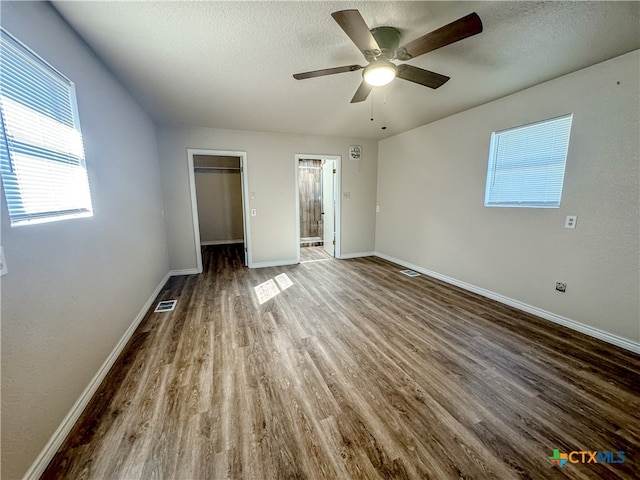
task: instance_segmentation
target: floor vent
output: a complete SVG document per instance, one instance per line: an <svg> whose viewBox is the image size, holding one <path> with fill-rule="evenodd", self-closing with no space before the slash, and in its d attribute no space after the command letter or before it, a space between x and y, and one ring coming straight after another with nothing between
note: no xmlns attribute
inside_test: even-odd
<svg viewBox="0 0 640 480"><path fill-rule="evenodd" d="M177 300L168 300L166 301L162 301L158 303L154 311L155 312L165 312L172 311L174 310L177 303Z"/></svg>
<svg viewBox="0 0 640 480"><path fill-rule="evenodd" d="M408 269L404 270L401 270L400 273L410 277L416 277L420 276L420 274L412 270Z"/></svg>

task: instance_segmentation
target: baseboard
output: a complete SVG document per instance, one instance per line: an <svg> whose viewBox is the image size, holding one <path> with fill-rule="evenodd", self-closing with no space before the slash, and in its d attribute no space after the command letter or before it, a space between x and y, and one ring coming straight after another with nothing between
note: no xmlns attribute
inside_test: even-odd
<svg viewBox="0 0 640 480"><path fill-rule="evenodd" d="M240 244L244 243L244 239L235 239L231 240L222 240L206 241L202 241L200 242L201 246L216 245Z"/></svg>
<svg viewBox="0 0 640 480"><path fill-rule="evenodd" d="M542 318L564 326L571 329L585 334L635 353L640 354L640 343L625 338L562 316L519 301L456 279L432 271L419 266L385 254L378 252L374 252L376 256L434 278L459 287L464 289Z"/></svg>
<svg viewBox="0 0 640 480"><path fill-rule="evenodd" d="M172 270L167 274L170 276L178 276L187 275L200 274L201 272L196 268L192 268L188 269L184 269Z"/></svg>
<svg viewBox="0 0 640 480"><path fill-rule="evenodd" d="M291 259L293 260L274 261L268 262L262 262L254 263L250 265L250 268L261 268L281 266L295 265L299 263L300 262L295 259Z"/></svg>
<svg viewBox="0 0 640 480"><path fill-rule="evenodd" d="M374 252L356 252L354 253L341 254L339 258L340 259L348 259L366 257L374 256L377 254Z"/></svg>
<svg viewBox="0 0 640 480"><path fill-rule="evenodd" d="M41 476L59 448L62 444L106 376L118 357L153 304L156 298L172 274L168 272L162 279L140 311L107 358L68 413L24 476L22 480L38 480Z"/></svg>

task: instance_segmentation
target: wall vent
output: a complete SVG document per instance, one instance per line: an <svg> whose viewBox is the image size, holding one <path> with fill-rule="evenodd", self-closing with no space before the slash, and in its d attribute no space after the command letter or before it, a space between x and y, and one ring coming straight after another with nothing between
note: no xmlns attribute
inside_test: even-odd
<svg viewBox="0 0 640 480"><path fill-rule="evenodd" d="M420 276L420 274L412 270L408 269L404 270L401 270L400 273L410 277L416 277Z"/></svg>
<svg viewBox="0 0 640 480"><path fill-rule="evenodd" d="M169 300L165 301L160 301L157 305L154 311L155 312L165 312L172 311L174 310L177 303L177 300Z"/></svg>

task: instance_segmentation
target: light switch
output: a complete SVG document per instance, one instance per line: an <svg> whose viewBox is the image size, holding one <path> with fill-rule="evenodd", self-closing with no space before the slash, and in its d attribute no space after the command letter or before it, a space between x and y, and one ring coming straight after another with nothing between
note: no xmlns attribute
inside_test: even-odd
<svg viewBox="0 0 640 480"><path fill-rule="evenodd" d="M8 273L3 247L0 247L0 276L2 276Z"/></svg>
<svg viewBox="0 0 640 480"><path fill-rule="evenodd" d="M565 224L565 228L574 229L576 228L577 219L577 215L570 215L566 216Z"/></svg>

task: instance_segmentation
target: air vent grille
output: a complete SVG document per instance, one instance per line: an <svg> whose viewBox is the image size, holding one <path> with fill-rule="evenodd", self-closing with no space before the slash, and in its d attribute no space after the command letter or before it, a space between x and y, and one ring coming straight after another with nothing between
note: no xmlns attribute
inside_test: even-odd
<svg viewBox="0 0 640 480"><path fill-rule="evenodd" d="M412 270L408 269L404 270L401 270L400 273L410 277L416 277L420 276L420 274Z"/></svg>
<svg viewBox="0 0 640 480"><path fill-rule="evenodd" d="M160 301L157 305L154 311L155 312L165 312L172 311L176 308L177 300L167 300L165 301Z"/></svg>

